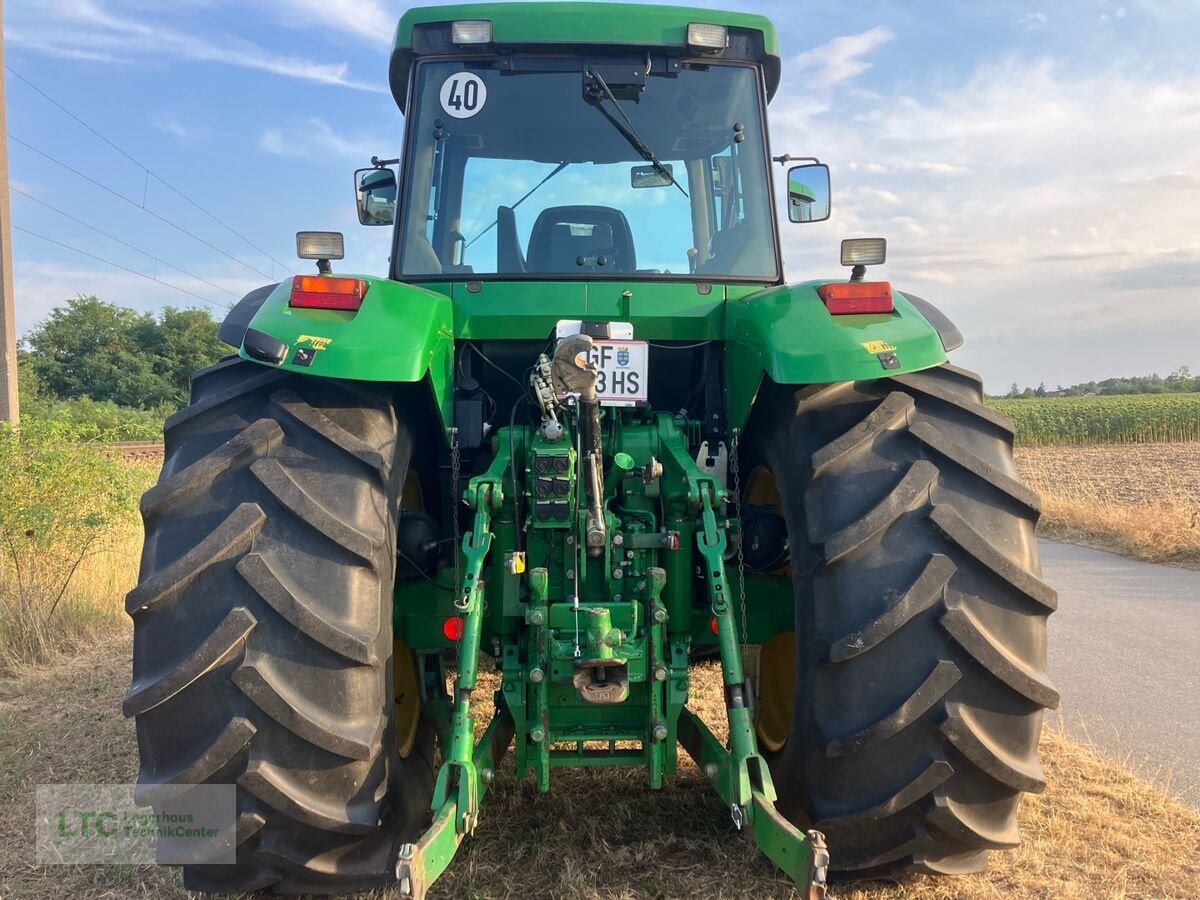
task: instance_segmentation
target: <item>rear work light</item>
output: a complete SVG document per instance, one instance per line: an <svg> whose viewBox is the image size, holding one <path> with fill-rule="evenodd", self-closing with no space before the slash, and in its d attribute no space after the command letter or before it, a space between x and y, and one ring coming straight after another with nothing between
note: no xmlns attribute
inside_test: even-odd
<svg viewBox="0 0 1200 900"><path fill-rule="evenodd" d="M838 282L824 285L818 288L818 293L832 315L860 314L884 314L894 312L894 306L890 282Z"/></svg>
<svg viewBox="0 0 1200 900"><path fill-rule="evenodd" d="M728 45L728 31L726 26L706 23L689 23L687 30L687 41L690 47L709 50L724 50Z"/></svg>
<svg viewBox="0 0 1200 900"><path fill-rule="evenodd" d="M458 45L487 44L492 42L492 22L488 20L460 20L452 23L452 43Z"/></svg>
<svg viewBox="0 0 1200 900"><path fill-rule="evenodd" d="M289 303L289 307L351 311L357 311L361 306L369 285L364 279L320 275L294 275Z"/></svg>

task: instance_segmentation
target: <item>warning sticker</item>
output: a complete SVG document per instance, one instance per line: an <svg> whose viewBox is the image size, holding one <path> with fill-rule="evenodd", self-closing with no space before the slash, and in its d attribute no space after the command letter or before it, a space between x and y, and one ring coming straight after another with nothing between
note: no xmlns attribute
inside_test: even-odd
<svg viewBox="0 0 1200 900"><path fill-rule="evenodd" d="M897 350L894 346L884 341L877 340L863 343L862 345L868 353L875 354L890 352Z"/></svg>
<svg viewBox="0 0 1200 900"><path fill-rule="evenodd" d="M443 83L440 92L440 102L444 111L452 117L462 119L474 116L484 107L487 97L487 90L484 81L477 74L462 72L451 76Z"/></svg>

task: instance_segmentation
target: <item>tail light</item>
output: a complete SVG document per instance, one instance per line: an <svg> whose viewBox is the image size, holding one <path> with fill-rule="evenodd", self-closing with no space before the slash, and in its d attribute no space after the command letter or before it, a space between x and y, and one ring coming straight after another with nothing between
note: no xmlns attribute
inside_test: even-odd
<svg viewBox="0 0 1200 900"><path fill-rule="evenodd" d="M445 619L442 624L442 629L444 637L451 641L457 641L462 638L464 631L464 619L460 616L453 616Z"/></svg>
<svg viewBox="0 0 1200 900"><path fill-rule="evenodd" d="M838 282L824 285L818 288L818 293L832 315L893 313L894 307L890 282Z"/></svg>
<svg viewBox="0 0 1200 900"><path fill-rule="evenodd" d="M357 311L361 306L369 285L364 279L318 275L299 275L294 277L289 303L289 307L351 311Z"/></svg>

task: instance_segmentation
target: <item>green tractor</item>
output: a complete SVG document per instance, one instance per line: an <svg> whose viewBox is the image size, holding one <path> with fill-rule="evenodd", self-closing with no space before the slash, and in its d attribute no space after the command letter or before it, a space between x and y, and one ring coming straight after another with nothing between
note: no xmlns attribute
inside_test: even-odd
<svg viewBox="0 0 1200 900"><path fill-rule="evenodd" d="M743 829L808 897L823 894L827 868L854 876L975 872L993 850L1016 847L1019 795L1044 787L1037 751L1043 711L1058 701L1046 674L1046 621L1057 599L1041 579L1035 535L1039 499L1015 477L1011 423L985 406L979 378L946 362L962 336L933 305L864 274L885 259L882 239L844 242L845 277L785 284L778 217L817 223L829 216L828 169L812 160L789 171L778 194L765 113L781 76L776 30L761 16L644 5L554 2L453 5L407 10L397 28L389 84L405 119L402 159L376 161L356 178L360 220L395 227L387 277L333 274L342 236L302 232L298 252L319 270L248 294L220 328L237 353L194 376L191 405L166 422L162 477L141 503L147 531L139 585L127 597L135 628L133 683L123 710L137 719L141 797L166 807L171 785L236 784L236 821L222 840L232 864L202 853L184 867L185 884L196 891L338 893L397 880L403 897L422 897L485 814L484 796L510 749L516 773L546 792L561 767L641 766L653 790L675 775L682 745ZM701 657L720 658L727 717L718 737L688 706L690 667ZM476 723L471 701L482 653L499 673L493 719Z"/></svg>

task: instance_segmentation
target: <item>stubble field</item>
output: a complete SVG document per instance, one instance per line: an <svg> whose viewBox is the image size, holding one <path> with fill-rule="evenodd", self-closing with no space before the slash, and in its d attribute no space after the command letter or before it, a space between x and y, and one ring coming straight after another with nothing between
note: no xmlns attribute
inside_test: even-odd
<svg viewBox="0 0 1200 900"><path fill-rule="evenodd" d="M1044 514L1040 527L1042 536L1100 547L1144 560L1195 567L1200 565L1200 442L1165 443L1018 448L1017 465L1022 479L1043 497Z"/></svg>

